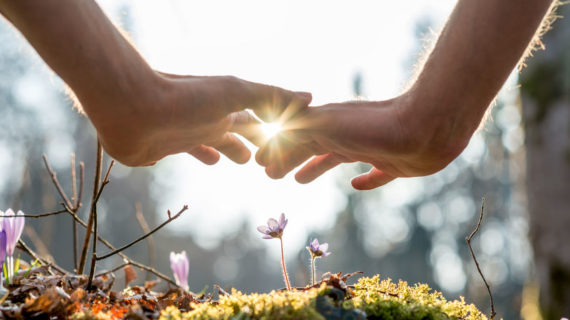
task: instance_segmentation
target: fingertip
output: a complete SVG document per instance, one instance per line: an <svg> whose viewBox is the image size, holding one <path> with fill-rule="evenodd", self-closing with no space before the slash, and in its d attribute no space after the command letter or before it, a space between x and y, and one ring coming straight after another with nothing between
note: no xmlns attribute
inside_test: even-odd
<svg viewBox="0 0 570 320"><path fill-rule="evenodd" d="M266 161L264 153L265 153L263 147L262 147L260 148L259 148L255 155L255 159L258 164L262 166L266 166Z"/></svg>
<svg viewBox="0 0 570 320"><path fill-rule="evenodd" d="M265 171L268 177L269 177L272 179L277 180L282 178L282 176L280 176L278 171L273 166L269 166L265 168Z"/></svg>
<svg viewBox="0 0 570 320"><path fill-rule="evenodd" d="M248 151L244 151L242 155L233 160L237 163L240 164L245 164L250 160L251 156L251 151L247 150Z"/></svg>
<svg viewBox="0 0 570 320"><path fill-rule="evenodd" d="M351 184L353 188L360 191L369 190L371 189L364 184L362 177L363 176L359 176L357 177L356 177L351 180Z"/></svg>
<svg viewBox="0 0 570 320"><path fill-rule="evenodd" d="M311 103L312 99L313 98L311 93L307 92L299 91L294 93L303 100L302 101L306 102L307 105Z"/></svg>
<svg viewBox="0 0 570 320"><path fill-rule="evenodd" d="M307 184L314 180L315 179L308 178L301 173L303 172L297 172L295 175L295 179L298 183L303 184Z"/></svg>

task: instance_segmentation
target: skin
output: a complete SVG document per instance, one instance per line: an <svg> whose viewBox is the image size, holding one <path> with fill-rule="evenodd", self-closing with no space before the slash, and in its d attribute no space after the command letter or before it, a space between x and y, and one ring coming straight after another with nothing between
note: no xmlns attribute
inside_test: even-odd
<svg viewBox="0 0 570 320"><path fill-rule="evenodd" d="M296 173L295 178L299 183L308 183L340 163L360 161L374 165L369 172L352 179L353 188L364 190L376 188L398 178L430 175L442 169L460 154L479 125L488 107L527 48L553 1L548 0L497 1L493 0L459 0L440 35L420 74L409 90L394 99L381 101L335 103L307 109L299 116L284 124L286 130L259 149L256 158L271 178L280 178L313 156L311 160Z"/></svg>
<svg viewBox="0 0 570 320"><path fill-rule="evenodd" d="M251 109L263 120L285 119L310 103L311 97L309 93L293 92L275 87L250 82L229 76L213 77L183 76L166 74L154 71L106 16L93 0L17 0L0 0L0 11L27 39L46 62L70 87L97 131L99 139L107 153L124 164L131 166L150 165L170 154L187 152L207 164L217 163L221 152L237 163L246 163L252 154L233 133L238 133L255 143L263 142L257 121L245 108Z"/></svg>

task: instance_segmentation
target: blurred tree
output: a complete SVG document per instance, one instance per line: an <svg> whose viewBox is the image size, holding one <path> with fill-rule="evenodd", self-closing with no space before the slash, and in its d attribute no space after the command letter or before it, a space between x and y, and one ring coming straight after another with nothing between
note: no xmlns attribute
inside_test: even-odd
<svg viewBox="0 0 570 320"><path fill-rule="evenodd" d="M520 77L523 110L526 134L527 154L527 184L532 243L534 247L536 272L540 288L540 304L546 319L556 319L570 314L570 148L570 20L566 18L555 22L553 29L546 34L543 40L546 50L538 53L528 63L528 67L524 69ZM559 8L561 16L570 16L570 6L566 5Z"/></svg>

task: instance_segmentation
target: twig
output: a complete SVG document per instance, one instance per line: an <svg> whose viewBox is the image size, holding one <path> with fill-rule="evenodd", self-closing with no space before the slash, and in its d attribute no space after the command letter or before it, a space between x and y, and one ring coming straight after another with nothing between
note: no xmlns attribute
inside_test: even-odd
<svg viewBox="0 0 570 320"><path fill-rule="evenodd" d="M26 225L24 229L24 234L28 237L31 242L31 244L36 250L38 255L50 260L53 260L53 255L52 257L50 253L44 242L38 234L32 225Z"/></svg>
<svg viewBox="0 0 570 320"><path fill-rule="evenodd" d="M46 260L38 256L32 249L28 247L22 239L19 239L18 243L20 248L34 259L38 260L39 261L43 264L49 266L63 275L68 274L68 272L64 269L55 264L56 263L46 261Z"/></svg>
<svg viewBox="0 0 570 320"><path fill-rule="evenodd" d="M93 204L92 213L93 211L93 235L94 233L92 244L92 253L91 266L88 281L87 288L90 290L97 260L97 246L98 226L97 203L105 186L109 183L109 178L110 172L114 164L114 160L112 160L107 170L104 178L96 198Z"/></svg>
<svg viewBox="0 0 570 320"><path fill-rule="evenodd" d="M150 236L162 228L169 223L177 218L184 212L188 209L188 205L184 205L182 209L176 214L170 217L164 222L149 232L128 244L121 247L106 254L102 256L97 256L96 260L102 260L125 250L141 241Z"/></svg>
<svg viewBox="0 0 570 320"><path fill-rule="evenodd" d="M472 257L475 263L477 269L487 289L490 298L491 312L490 319L493 320L496 315L494 307L494 303L489 284L487 282L481 270L478 262L473 251L471 244L471 240L474 235L478 232L483 219L484 213L485 198L482 198L482 202L480 214L478 222L475 229L470 235L470 236L465 238L470 251Z"/></svg>
<svg viewBox="0 0 570 320"><path fill-rule="evenodd" d="M75 204L77 200L77 187L76 168L75 157L75 153L71 153L71 172L72 192L72 196L71 201L74 205Z"/></svg>
<svg viewBox="0 0 570 320"><path fill-rule="evenodd" d="M83 162L80 162L80 179L78 196L75 203L74 204L74 211L76 211L77 213L78 210L82 205L81 201L82 199L84 183L84 168L85 166Z"/></svg>
<svg viewBox="0 0 570 320"><path fill-rule="evenodd" d="M74 209L76 209L78 201L77 198L78 197L77 192L77 181L76 172L75 153L72 153L71 158L71 164L72 186L72 200ZM73 267L75 271L77 268L77 223L72 218L72 233L73 255ZM76 212L78 210L73 210Z"/></svg>
<svg viewBox="0 0 570 320"><path fill-rule="evenodd" d="M112 273L128 266L132 264L130 262L126 262L124 263L119 265L112 269L102 272L99 273L95 275L95 278L98 277Z"/></svg>
<svg viewBox="0 0 570 320"><path fill-rule="evenodd" d="M83 273L87 257L88 247L93 225L94 207L96 206L97 198L99 191L99 184L101 175L102 161L103 156L102 147L99 140L97 142L97 147L96 166L94 178L93 191L91 203L91 208L88 220L86 231L84 238L79 264L77 271L80 275Z"/></svg>
<svg viewBox="0 0 570 320"><path fill-rule="evenodd" d="M68 211L74 215L76 215L82 205L81 201L83 192L84 182L84 163L80 161L79 191L77 194L77 184L75 160L75 154L72 152L71 165L72 187L72 198L70 202L58 180L55 172L50 165L46 155L44 153L42 156L45 166L57 191L64 202L63 205L65 209L53 212L45 213L37 215L23 215L27 218L39 218L47 216L54 215ZM73 223L72 237L73 235L73 254L74 268L77 269L77 231L76 222L74 218Z"/></svg>
<svg viewBox="0 0 570 320"><path fill-rule="evenodd" d="M79 193L78 195L77 188L76 164L75 159L75 153L72 153L71 158L71 164L72 186L72 194L73 210L76 214L81 206L81 199L83 188L84 170L84 166L83 162L80 162L80 174ZM75 220L72 220L72 232L73 254L73 264L75 271L77 268L77 224Z"/></svg>
<svg viewBox="0 0 570 320"><path fill-rule="evenodd" d="M135 203L135 215L140 226L142 230L145 234L151 232L150 228L143 214L142 207L141 203ZM151 235L147 240L149 266L153 268L155 261L155 250L154 239ZM148 272L146 275L146 280L149 281L150 279L150 275Z"/></svg>
<svg viewBox="0 0 570 320"><path fill-rule="evenodd" d="M137 267L142 270L149 272L162 279L168 282L174 286L178 287L175 281L170 278L157 270L151 267L145 265L130 258L125 254L119 251L118 254L124 261L128 261L129 264ZM81 219L71 211L67 211L74 219L80 225L86 229L88 224ZM106 246L109 250L116 250L116 248L109 242L105 239L98 235L97 234L97 239Z"/></svg>
<svg viewBox="0 0 570 320"><path fill-rule="evenodd" d="M0 217L7 218L15 218L19 217L30 218L40 218L48 216L56 215L67 212L67 210L65 209L60 210L51 212L50 212L39 214L30 214L16 215L10 216L3 214L5 215L0 215Z"/></svg>
<svg viewBox="0 0 570 320"><path fill-rule="evenodd" d="M72 207L71 203L68 198L60 184L57 178L57 176L49 164L47 157L44 153L42 156L46 169L50 175L52 181L57 190L61 197L68 207Z"/></svg>

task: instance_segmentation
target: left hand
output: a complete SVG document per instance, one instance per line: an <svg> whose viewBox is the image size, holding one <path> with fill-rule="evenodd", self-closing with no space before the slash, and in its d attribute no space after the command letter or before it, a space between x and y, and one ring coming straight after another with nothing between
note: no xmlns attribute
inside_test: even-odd
<svg viewBox="0 0 570 320"><path fill-rule="evenodd" d="M454 127L447 116L432 118L428 115L422 115L423 108L420 108L404 95L391 100L375 102L348 102L308 108L299 116L284 125L284 130L256 152L256 161L266 168L266 173L273 178L280 178L316 154L295 176L296 180L301 183L308 183L341 163L360 161L374 165L369 172L354 178L352 182L353 187L360 190L372 189L383 185L399 177L408 177L429 175L442 169L462 151L468 139L449 139L450 131L444 129Z"/></svg>

